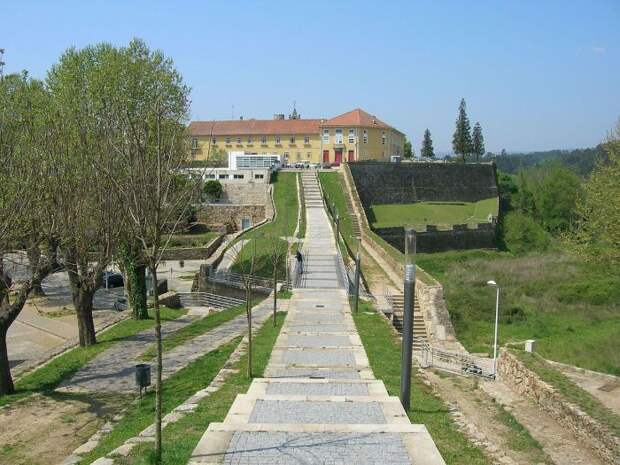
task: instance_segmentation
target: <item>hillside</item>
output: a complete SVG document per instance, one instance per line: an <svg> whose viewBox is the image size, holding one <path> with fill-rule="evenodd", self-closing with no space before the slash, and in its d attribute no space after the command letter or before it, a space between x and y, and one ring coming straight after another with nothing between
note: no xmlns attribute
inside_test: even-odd
<svg viewBox="0 0 620 465"><path fill-rule="evenodd" d="M568 150L554 150L524 153L513 153L505 155L499 155L495 158L497 169L503 172L514 174L520 169L537 166L549 162L558 162L568 167L581 176L587 176L594 168L598 160L607 159L601 145L591 148Z"/></svg>

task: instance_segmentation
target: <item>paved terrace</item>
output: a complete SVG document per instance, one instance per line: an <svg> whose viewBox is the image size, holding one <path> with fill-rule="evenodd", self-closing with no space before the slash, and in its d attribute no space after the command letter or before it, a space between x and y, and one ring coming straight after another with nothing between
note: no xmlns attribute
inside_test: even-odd
<svg viewBox="0 0 620 465"><path fill-rule="evenodd" d="M193 465L237 464L250 465L291 465L295 464L356 465L438 465L445 464L424 425L412 425L398 399L388 395L382 382L375 379L349 310L348 297L338 272L336 246L328 219L321 203L316 201L318 190L314 174L303 173L308 223L305 245L306 267L302 288L294 290L287 318L277 341L265 374L265 378L254 380L247 394L238 395L223 423L212 423L195 449L189 463Z"/></svg>

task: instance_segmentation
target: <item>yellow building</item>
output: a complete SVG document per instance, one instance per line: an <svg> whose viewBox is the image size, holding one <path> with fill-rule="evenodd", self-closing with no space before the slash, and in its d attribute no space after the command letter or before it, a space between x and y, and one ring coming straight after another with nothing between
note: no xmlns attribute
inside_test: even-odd
<svg viewBox="0 0 620 465"><path fill-rule="evenodd" d="M292 163L306 161L312 163L328 163L337 165L346 161L371 160L388 160L391 155L403 156L405 138L404 134L361 109L356 109L331 119L301 119L296 117L285 119L283 115L276 115L273 120L244 119L223 121L192 121L189 126L193 156L195 160L205 160L217 164L228 151L242 151L263 154L272 153L281 155L284 162Z"/></svg>

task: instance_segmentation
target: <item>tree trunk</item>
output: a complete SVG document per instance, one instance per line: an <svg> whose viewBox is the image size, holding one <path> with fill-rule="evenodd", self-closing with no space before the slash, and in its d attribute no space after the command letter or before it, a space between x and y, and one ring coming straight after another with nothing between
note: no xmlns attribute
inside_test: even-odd
<svg viewBox="0 0 620 465"><path fill-rule="evenodd" d="M157 360L155 390L156 397L155 402L156 420L155 418L156 429L155 433L156 449L155 464L161 464L162 456L162 398L161 394L162 384L162 348L161 325L159 301L159 296L156 266L151 265L150 267L153 284L153 293L155 320L156 348Z"/></svg>
<svg viewBox="0 0 620 465"><path fill-rule="evenodd" d="M132 264L125 267L127 280L127 289L129 301L131 306L134 319L148 319L146 280L145 274L146 266Z"/></svg>
<svg viewBox="0 0 620 465"><path fill-rule="evenodd" d="M27 255L30 267L33 270L39 269L41 258L41 253L39 247L30 247L27 251ZM41 280L33 279L32 283L32 287L31 294L35 296L46 296L42 288Z"/></svg>
<svg viewBox="0 0 620 465"><path fill-rule="evenodd" d="M14 393L14 386L10 370L10 367L6 342L6 338L9 327L5 327L3 323L0 327L0 396L6 395Z"/></svg>
<svg viewBox="0 0 620 465"><path fill-rule="evenodd" d="M277 268L278 267L274 266L273 279L273 326L275 329L276 325L277 303Z"/></svg>
<svg viewBox="0 0 620 465"><path fill-rule="evenodd" d="M90 346L96 344L96 336L93 317L93 305L94 291L86 290L83 285L74 292L73 300L76 311L79 334L79 342L81 347Z"/></svg>
<svg viewBox="0 0 620 465"><path fill-rule="evenodd" d="M251 281L249 281L246 288L246 313L248 328L248 357L247 376L251 379L253 375L252 370L252 313L251 315L252 286Z"/></svg>

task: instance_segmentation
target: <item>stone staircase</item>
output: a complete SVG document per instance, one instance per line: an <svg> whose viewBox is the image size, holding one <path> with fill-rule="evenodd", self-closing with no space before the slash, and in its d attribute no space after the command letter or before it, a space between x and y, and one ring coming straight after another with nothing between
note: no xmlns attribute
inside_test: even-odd
<svg viewBox="0 0 620 465"><path fill-rule="evenodd" d="M382 381L375 379L351 313L348 294L337 278L337 251L332 229L322 203L315 173L303 173L302 180L306 194L307 229L304 250L307 262L305 288L295 288L289 303L288 314L276 342L263 378L254 379L247 394L238 395L222 423L211 423L192 454L189 465L241 464L246 465L352 464L362 465L445 465L425 425L411 423L398 398L389 395Z"/></svg>
<svg viewBox="0 0 620 465"><path fill-rule="evenodd" d="M353 206L352 201L348 192L345 193L345 198L347 209L348 214L351 219L353 235L358 238L362 236L361 226L359 220L355 214Z"/></svg>
<svg viewBox="0 0 620 465"><path fill-rule="evenodd" d="M312 172L301 172L301 179L304 195L305 204L306 208L323 208L323 202L316 173Z"/></svg>
<svg viewBox="0 0 620 465"><path fill-rule="evenodd" d="M414 299L414 306L413 337L413 346L414 350L421 350L424 343L428 343L428 341L425 322L417 299ZM390 295L387 301L391 302L393 314L392 315L392 321L395 328L402 333L403 325L404 303L404 298L403 294Z"/></svg>

